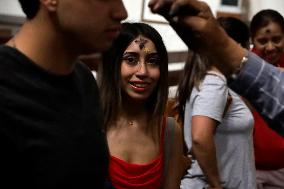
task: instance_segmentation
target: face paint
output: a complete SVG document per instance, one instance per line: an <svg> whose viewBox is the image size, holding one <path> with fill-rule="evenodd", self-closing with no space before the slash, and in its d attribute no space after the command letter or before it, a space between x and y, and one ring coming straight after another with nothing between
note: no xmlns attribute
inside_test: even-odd
<svg viewBox="0 0 284 189"><path fill-rule="evenodd" d="M140 50L143 50L145 54L150 54L151 51L146 47L145 48L145 44L149 41L148 40L141 37L140 36L138 40L137 38L134 42L139 45Z"/></svg>
<svg viewBox="0 0 284 189"><path fill-rule="evenodd" d="M149 41L141 37L133 42L135 42L135 43L139 45L140 50L144 49L145 48L145 44Z"/></svg>
<svg viewBox="0 0 284 189"><path fill-rule="evenodd" d="M143 50L145 54L150 54L151 52L146 46Z"/></svg>

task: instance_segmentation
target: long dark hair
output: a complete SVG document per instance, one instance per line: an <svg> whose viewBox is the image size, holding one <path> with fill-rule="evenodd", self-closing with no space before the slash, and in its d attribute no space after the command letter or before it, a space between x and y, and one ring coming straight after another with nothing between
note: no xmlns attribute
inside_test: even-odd
<svg viewBox="0 0 284 189"><path fill-rule="evenodd" d="M199 87L199 86L202 82L206 74L206 73L211 67L207 58L196 53L194 53L190 56L189 56L185 64L184 69L179 82L177 93L177 104L176 108L179 114L179 117L182 122L184 122L184 118L185 106L186 103L190 98L191 93L194 87L200 88Z"/></svg>
<svg viewBox="0 0 284 189"><path fill-rule="evenodd" d="M105 125L106 129L112 124L116 122L119 114L122 107L123 100L121 92L121 87L118 83L121 81L120 74L120 70L122 59L123 53L130 43L140 35L150 39L154 43L159 57L159 61L160 77L156 88L153 92L149 98L146 103L150 117L149 119L150 123L156 123L161 120L165 110L168 94L168 57L167 53L166 48L160 35L155 29L148 25L143 23L123 23L121 33L118 37L113 43L112 47L108 51L103 54L103 61L102 66L99 74L101 74L99 84L105 121Z"/></svg>

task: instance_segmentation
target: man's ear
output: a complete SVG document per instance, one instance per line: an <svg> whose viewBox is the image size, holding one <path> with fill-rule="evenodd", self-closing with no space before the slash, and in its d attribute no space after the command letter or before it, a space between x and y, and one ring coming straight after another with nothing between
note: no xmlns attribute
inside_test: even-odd
<svg viewBox="0 0 284 189"><path fill-rule="evenodd" d="M53 12L56 11L58 5L58 1L60 0L40 0L41 4L48 10Z"/></svg>

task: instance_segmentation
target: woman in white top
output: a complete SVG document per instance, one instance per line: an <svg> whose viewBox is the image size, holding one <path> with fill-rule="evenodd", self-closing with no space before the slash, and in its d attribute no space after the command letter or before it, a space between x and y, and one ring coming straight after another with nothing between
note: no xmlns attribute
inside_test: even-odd
<svg viewBox="0 0 284 189"><path fill-rule="evenodd" d="M194 54L191 60L186 63L183 77L179 85L178 94L178 110L184 124L184 135L187 147L195 159L190 169L188 169L187 174L183 179L181 185L182 189L224 188L231 189L255 189L255 171L253 155L252 137L253 119L250 111L238 95L228 88L226 79L216 68L212 67L208 60L204 57Z"/></svg>

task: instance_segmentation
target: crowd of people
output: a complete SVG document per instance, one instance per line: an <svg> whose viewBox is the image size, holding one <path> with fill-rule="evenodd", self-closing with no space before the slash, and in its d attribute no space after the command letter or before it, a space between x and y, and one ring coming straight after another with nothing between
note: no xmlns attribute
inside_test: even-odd
<svg viewBox="0 0 284 189"><path fill-rule="evenodd" d="M282 15L272 9L263 10L254 15L249 27L243 22L235 18L215 18L207 4L196 0L150 0L149 7L152 12L164 16L187 46L191 54L186 63L178 88L174 110L178 116L173 119L167 115L168 87L168 65L167 50L161 36L154 28L144 23L121 23L127 16L127 12L121 0L95 1L61 0L19 0L27 19L19 31L5 44L0 46L0 139L1 159L0 168L2 188L28 187L32 189L59 188L109 188L124 189L128 188L147 189L201 189L205 188L216 189L226 188L249 189L255 188L260 189L284 188L284 168L282 160L284 156L284 74L282 69L284 54L284 20ZM78 57L92 53L102 53L102 61L98 75L98 83L87 66L79 61ZM253 46L251 51L249 47L249 37Z"/></svg>

